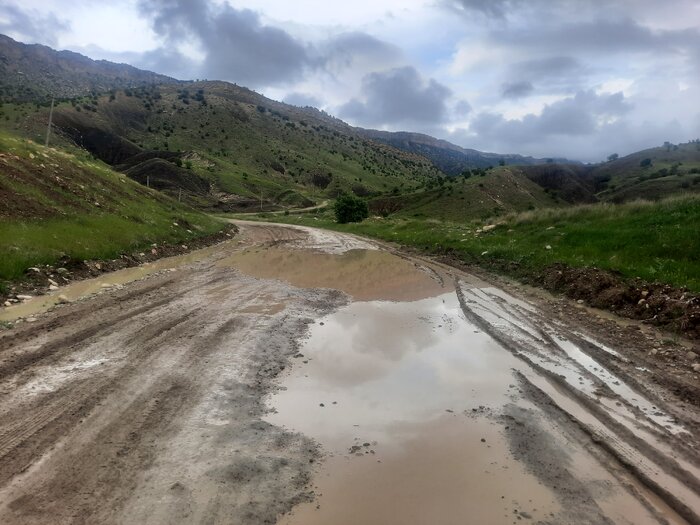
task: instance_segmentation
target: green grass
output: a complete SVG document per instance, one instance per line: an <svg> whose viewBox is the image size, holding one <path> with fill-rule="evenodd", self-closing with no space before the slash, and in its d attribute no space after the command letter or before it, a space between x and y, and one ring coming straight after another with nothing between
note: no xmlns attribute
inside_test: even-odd
<svg viewBox="0 0 700 525"><path fill-rule="evenodd" d="M430 218L453 222L463 222L476 219L486 219L490 217L504 215L510 212L546 207L555 207L561 204L539 186L511 168L495 168L483 176L474 176L468 179L462 177L446 178L441 186L435 189L388 197L379 197L370 203L371 210L379 214L385 209L392 211L396 209L395 215L407 218Z"/></svg>
<svg viewBox="0 0 700 525"><path fill-rule="evenodd" d="M172 242L185 243L192 238L220 230L222 224L210 219L202 221L202 217L185 214L185 218L198 225L191 235L182 227L173 226L174 221L183 219L183 213L175 217L169 213L149 212L141 214L142 223L114 215L90 216L78 216L67 219L48 220L40 222L0 222L0 250L3 254L0 264L0 278L10 280L20 278L27 268L42 264L51 264L66 256L78 260L103 259L116 258L119 254L149 248L152 243Z"/></svg>
<svg viewBox="0 0 700 525"><path fill-rule="evenodd" d="M516 262L519 272L534 272L554 263L564 263L574 267L596 267L615 271L629 278L639 277L651 281L658 281L700 292L700 237L697 226L700 222L700 196L685 196L654 202L638 201L619 205L601 204L554 209L544 209L508 215L499 219L495 229L481 234L475 232L489 223L485 222L460 223L396 218L367 220L360 224L336 225L329 215L274 217L270 220L304 224L361 234L395 242L435 254L452 253L466 261L497 268L506 268L505 263Z"/></svg>
<svg viewBox="0 0 700 525"><path fill-rule="evenodd" d="M191 208L184 206L162 194L144 187L113 171L102 163L61 150L49 149L7 133L0 133L0 152L6 154L0 167L0 188L4 209L0 211L0 280L14 280L22 277L27 268L42 264L52 264L64 257L79 260L113 258L122 253L148 248L153 243L172 242L185 243L191 239L221 230L223 223Z"/></svg>

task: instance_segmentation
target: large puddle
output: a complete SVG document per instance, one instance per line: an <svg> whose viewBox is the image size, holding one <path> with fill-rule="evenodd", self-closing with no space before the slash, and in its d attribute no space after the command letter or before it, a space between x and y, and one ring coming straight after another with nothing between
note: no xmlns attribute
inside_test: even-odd
<svg viewBox="0 0 700 525"><path fill-rule="evenodd" d="M266 279L282 279L300 288L330 288L344 291L359 301L383 299L398 301L414 300L433 296L453 288L452 280L445 281L441 275L426 267L418 266L413 262L381 250L351 249L340 254L306 249L292 249L281 247L254 247L240 252L220 261L219 265L234 267L251 276Z"/></svg>
<svg viewBox="0 0 700 525"><path fill-rule="evenodd" d="M572 448L569 434L548 422L549 416L521 395L516 370L553 395L557 388L471 317L467 317L460 297L490 316L490 326L520 341L522 352L554 339L555 333L544 335L535 310L500 291L473 283L456 294L451 276L439 267L429 267L377 250L351 250L339 255L278 247L258 248L238 253L220 262L262 279L282 279L300 287L324 287L345 290L355 301L315 323L281 389L271 400L270 422L308 435L321 444L327 456L314 479L315 501L299 505L279 522L288 525L338 524L513 523L521 522L578 523L576 516L586 512L574 502L585 496L592 511L604 521L622 524L659 523L658 515L672 523L685 523L634 479L624 479L628 489L595 458L583 449ZM507 406L527 411L543 424L558 456L559 475L572 477L583 492L561 496L572 488L547 485L532 463L513 456L514 443L502 416ZM559 354L573 353L558 365L557 373L569 372L568 366L590 367L603 376L599 363L585 361L561 340ZM533 440L526 451L536 462L552 462ZM562 405L585 421L584 408Z"/></svg>
<svg viewBox="0 0 700 525"><path fill-rule="evenodd" d="M268 420L316 438L330 454L316 482L319 501L299 506L283 523L303 524L412 523L497 523L525 516L543 520L559 510L555 496L513 459L498 425L489 418L477 417L509 402L516 358L500 349L488 336L467 323L462 315L454 292L435 297L412 302L356 302L316 324L291 375L284 382L285 390L272 398L276 412Z"/></svg>

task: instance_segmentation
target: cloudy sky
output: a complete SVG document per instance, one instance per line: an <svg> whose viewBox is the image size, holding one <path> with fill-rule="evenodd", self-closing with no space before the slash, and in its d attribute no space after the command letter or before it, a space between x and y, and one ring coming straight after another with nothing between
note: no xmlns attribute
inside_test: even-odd
<svg viewBox="0 0 700 525"><path fill-rule="evenodd" d="M467 147L496 152L568 157L585 161L600 161L613 152L624 154L668 141L679 142L700 137L700 0L355 0L349 3L324 0L94 0L3 0L0 6L0 32L19 40L80 52L94 58L116 60L184 79L204 78L229 80L291 104L316 106L357 125L382 129L421 131Z"/></svg>

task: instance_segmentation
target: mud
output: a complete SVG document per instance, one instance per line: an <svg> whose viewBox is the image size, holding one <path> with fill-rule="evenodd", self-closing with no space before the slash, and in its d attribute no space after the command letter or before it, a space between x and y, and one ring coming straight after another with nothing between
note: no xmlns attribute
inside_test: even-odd
<svg viewBox="0 0 700 525"><path fill-rule="evenodd" d="M670 368L658 367L646 341L655 334L586 320L587 310L509 287L509 292L487 280L425 258L410 256L360 238L311 229L241 222L237 239L169 261L106 275L74 291L79 300L43 313L0 334L0 523L292 523L535 523L696 524L700 505L699 412L686 398L693 389L674 390Z"/></svg>
<svg viewBox="0 0 700 525"><path fill-rule="evenodd" d="M562 263L553 264L540 270L532 270L513 262L499 261L495 260L487 262L486 269L515 277L525 283L540 287L551 292L558 293L592 307L611 312L619 316L642 321L642 322L683 336L693 340L700 340L700 295L681 287L674 287L667 284L646 281L641 279L628 279L610 271L592 267L574 268ZM441 261L469 272L480 271L456 255L447 253L441 256Z"/></svg>
<svg viewBox="0 0 700 525"><path fill-rule="evenodd" d="M0 306L0 321L9 321L33 312L45 311L47 307L58 303L58 295L71 294L75 299L75 295L61 287L106 274L111 274L119 270L137 267L142 277L151 273L143 270L145 263L156 263L154 267L168 267L168 263L156 262L166 258L187 254L234 238L237 228L231 225L216 233L191 239L185 244L164 243L153 244L146 249L123 254L118 259L110 259L83 261L65 257L54 265L41 265L27 270L24 277L18 281L7 283L0 295L0 304L9 300L13 305L5 308ZM37 299L44 304L41 308L34 306L23 308L17 308L24 302L17 299L17 295L27 295ZM51 280L58 284L59 290L51 290ZM181 220L177 224L184 228L188 227L187 221ZM111 276L102 281L106 283L119 280ZM90 284L84 286L89 289Z"/></svg>

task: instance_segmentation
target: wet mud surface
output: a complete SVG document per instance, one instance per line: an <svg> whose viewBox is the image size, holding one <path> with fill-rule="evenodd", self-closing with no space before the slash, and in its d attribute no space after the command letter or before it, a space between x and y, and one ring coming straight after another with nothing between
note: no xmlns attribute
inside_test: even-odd
<svg viewBox="0 0 700 525"><path fill-rule="evenodd" d="M524 293L512 294L484 279L428 259L410 256L360 238L318 230L239 221L240 233L234 240L147 268L137 267L61 288L74 302L56 307L38 302L21 315L33 317L0 334L0 523L283 523L287 524L402 523L694 524L700 522L699 410L666 380L652 381L637 339L620 340L561 310L554 316L547 301Z"/></svg>
<svg viewBox="0 0 700 525"><path fill-rule="evenodd" d="M44 308L57 303L59 294L56 290L60 287L64 290L68 284L77 283L107 274L106 279L111 280L114 272L128 268L138 267L142 277L148 273L143 271L152 263L157 267L163 265L162 259L180 256L231 239L236 231L235 226L231 225L219 232L191 239L186 244L163 243L151 245L148 249L122 254L116 259L82 261L65 257L54 265L41 265L28 269L23 278L18 281L5 283L0 296L0 303L10 307L0 310L0 321L9 321L26 315L23 306L27 303L18 296L28 296L38 299L34 303L46 301ZM177 226L185 229L191 227L186 220L180 220Z"/></svg>

